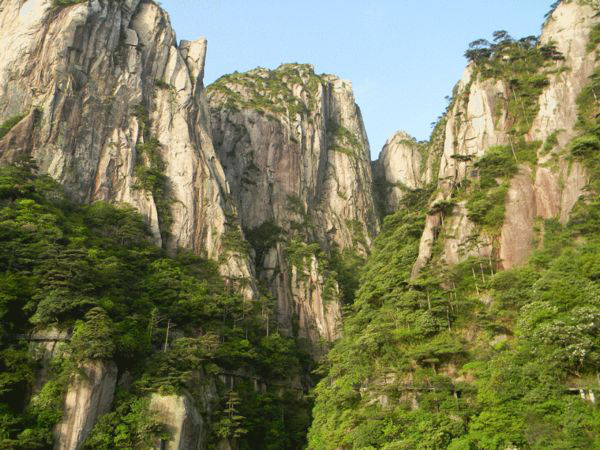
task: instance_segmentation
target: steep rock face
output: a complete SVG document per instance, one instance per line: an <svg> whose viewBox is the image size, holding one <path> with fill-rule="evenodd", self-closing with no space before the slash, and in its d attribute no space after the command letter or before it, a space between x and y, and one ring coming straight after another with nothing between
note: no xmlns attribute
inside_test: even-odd
<svg viewBox="0 0 600 450"><path fill-rule="evenodd" d="M428 162L432 160L427 157L428 144L417 142L413 137L402 131L398 131L386 142L378 159L373 165L375 182L379 187L379 193L383 201L382 207L385 213L390 213L397 209L406 189L415 189L420 188L432 181L432 167Z"/></svg>
<svg viewBox="0 0 600 450"><path fill-rule="evenodd" d="M467 255L482 258L490 258L492 254L491 251L491 243L484 237L479 236L477 239L472 239L477 233L476 225L467 217L468 211L465 202L461 201L454 206L452 213L446 220L444 225L443 252L443 264L453 265L458 263Z"/></svg>
<svg viewBox="0 0 600 450"><path fill-rule="evenodd" d="M300 335L314 342L321 337L332 340L336 335L340 314L335 283L325 281L324 264L315 257L319 250L329 255L334 248L340 251L351 249L362 255L367 253L372 239L378 228L373 202L369 147L360 112L355 103L350 83L329 75L317 76L310 65L282 65L276 70L257 69L245 74L234 74L223 77L208 88L215 147L226 174L242 225L250 235L271 230L270 236L280 235L255 254L259 276L277 297L280 325L290 330L292 319L299 319ZM328 291L331 302L322 293ZM298 258L290 258L293 252Z"/></svg>
<svg viewBox="0 0 600 450"><path fill-rule="evenodd" d="M472 65L465 70L464 74L457 87L456 99L449 115L445 130L444 150L442 155L438 177L439 181L446 182L443 186L449 186L449 182L459 183L466 178L470 167L469 160L464 158L457 158L457 155L474 158L482 156L486 149L494 145L501 145L509 142L506 133L506 115L496 113L502 98L507 95L507 88L502 81L489 79L482 79L476 76Z"/></svg>
<svg viewBox="0 0 600 450"><path fill-rule="evenodd" d="M340 292L337 285L329 285L320 270L318 259L314 255L310 257L307 269L299 268L292 265L290 282L292 299L294 304L288 306L288 311L293 308L297 311L298 327L311 342L318 342L319 338L329 341L335 340L339 335L339 327L341 323L341 315L338 301ZM286 298L285 289L278 280L274 280L279 298Z"/></svg>
<svg viewBox="0 0 600 450"><path fill-rule="evenodd" d="M439 194L434 203L450 199L453 190L468 178L474 176L472 161L482 156L490 146L501 145L508 143L506 113L498 115L497 111L502 107L500 99L507 96L508 89L504 82L474 78L473 67L468 67L458 86L457 99L448 119L445 130L444 148L442 153L438 178ZM449 222L449 230L445 235L448 239L441 258L443 262L453 264L468 256L489 256L492 251L490 239L476 234L477 228L467 216L467 210L464 204L459 203L452 213L453 218ZM420 251L417 263L424 260Z"/></svg>
<svg viewBox="0 0 600 450"><path fill-rule="evenodd" d="M87 363L81 368L83 375L77 375L71 382L65 398L65 409L62 421L55 427L55 437L54 450L75 450L79 449L89 434L99 416L109 411L113 399L117 378L117 366L112 362L95 361Z"/></svg>
<svg viewBox="0 0 600 450"><path fill-rule="evenodd" d="M151 0L128 0L121 2L94 0L67 7L54 7L51 0L6 0L0 6L0 121L23 117L0 142L0 162L6 163L32 155L40 169L61 182L73 198L82 202L105 201L129 203L139 210L151 226L157 243L172 250L181 247L193 249L198 253L216 259L226 253L221 239L228 228L236 228L234 206L227 201L228 189L224 174L213 150L202 81L206 41L183 42L178 46L167 14ZM236 278L250 278L250 268L245 258L229 251L222 264L224 274Z"/></svg>
<svg viewBox="0 0 600 450"><path fill-rule="evenodd" d="M53 358L62 356L61 344L67 341L69 336L67 332L56 328L49 328L34 332L29 338L29 350L34 359L38 362L40 368L37 373L32 388L33 395L37 394L43 386L48 380L49 367Z"/></svg>
<svg viewBox="0 0 600 450"><path fill-rule="evenodd" d="M187 397L174 395L166 396L155 394L151 398L149 410L156 414L157 419L164 425L171 436L170 440L166 442L162 442L156 446L157 449L174 450L181 450L200 449L201 439L199 438L205 434L205 425L201 416Z"/></svg>
<svg viewBox="0 0 600 450"><path fill-rule="evenodd" d="M170 435L170 440L156 443L156 449L175 450L204 450L208 448L210 431L210 420L214 407L219 401L216 377L211 377L202 370L197 373L194 382L194 396L186 391L176 395L165 395L157 393L152 394L148 410L153 414L156 421L164 426ZM229 442L226 438L224 442Z"/></svg>
<svg viewBox="0 0 600 450"><path fill-rule="evenodd" d="M582 193L587 182L587 176L580 163L567 160L564 154L566 144L576 135L577 97L587 83L597 63L595 53L587 49L589 31L598 20L595 16L598 6L574 1L561 3L545 23L541 37L541 43L554 43L565 58L564 64L569 70L561 71L554 76L540 98L540 109L529 134L529 140L545 142L554 134L556 142L548 154L540 156L535 172L527 180L520 176L513 181L507 201L507 218L500 239L500 256L504 267L508 268L525 261L532 247L534 236L533 228L535 217L557 218L563 223L567 222L571 210ZM529 201L524 205L523 197L528 197Z"/></svg>
<svg viewBox="0 0 600 450"><path fill-rule="evenodd" d="M597 10L600 6L597 1L582 2L577 0L568 2L563 1L547 20L544 26L540 41L544 44L553 42L565 58L565 64L569 69L556 74L540 97L540 110L532 125L531 138L544 141L555 131L562 130L557 134L558 146L564 146L575 134L574 126L577 118L577 109L576 100L579 93L589 81L589 77L597 64L595 52L588 50L588 38L590 31L594 24L598 23Z"/></svg>
<svg viewBox="0 0 600 450"><path fill-rule="evenodd" d="M495 115L499 98L505 95L506 88L503 83L490 80L481 80L473 75L474 67L469 66L455 89L454 101L448 112L444 130L443 146L438 173L438 190L431 203L433 205L450 200L454 189L467 178L472 176L472 161L483 154L489 146L505 144L508 140L505 131L505 117ZM458 241L444 245L442 259L449 262L456 262L465 257L478 254L482 249L486 253L492 252L486 239L474 247L465 245L472 234L467 234L464 230L474 231L476 227L466 216L466 209L463 207L456 210L461 216L454 219L452 223L461 223L462 238ZM441 230L443 219L440 213L428 214L420 244L418 257L413 268L413 276L416 276L432 257L434 243Z"/></svg>
<svg viewBox="0 0 600 450"><path fill-rule="evenodd" d="M598 20L595 8L586 2L571 1L561 3L545 23L539 45L554 43L565 60L555 62L538 102L539 109L524 140L536 147L535 164L523 164L516 158L519 165L518 174L510 181L505 199L505 220L498 236L484 232L467 218L468 210L459 204L451 207L451 211L439 212L435 207L452 201L463 184L477 182L479 174L475 164L492 146L518 147L514 135L515 118L510 115L508 106L512 95L517 106L524 107L505 80L480 77L474 64L469 65L455 91L454 102L446 116L445 141L438 176L438 190L431 202L432 210L428 216L420 245L419 256L413 268L413 276L417 276L423 267L435 256L443 263L457 263L469 256L488 257L493 254L501 268L509 268L524 262L530 254L535 239L534 226L537 218L557 218L564 224L587 183L585 172L581 165L566 158L565 146L576 133L575 126L577 113L576 100L579 93L589 80L596 64L596 55L587 48L589 31ZM462 223L461 238L457 241L455 232L450 229L457 222ZM443 239L441 254L434 255L434 243L438 238ZM444 215L450 215L454 218L443 223Z"/></svg>
<svg viewBox="0 0 600 450"><path fill-rule="evenodd" d="M532 37L514 40L504 32L494 32L494 43L474 42L467 53L472 62L459 86L445 118L445 143L435 192L425 209L418 191L407 194L399 206L407 210L388 218L365 274L354 315L348 315L342 342L331 351L332 368L318 387L313 426L309 434L309 448L340 448L363 439L379 448L447 448L490 447L509 448L535 446L530 437L516 437L520 431L507 431L505 443L496 444L508 422L504 421L492 433L490 417L516 418L520 411L538 408L529 388L513 396L502 396L523 380L517 372L538 363L536 372L558 372L546 355L563 348L566 331L545 325L542 316L552 317L546 324L573 323L574 328L583 327L580 315L567 320L564 310L584 308L587 295L577 296L579 275L588 286L582 265L575 261L580 250L587 258L597 235L597 216L586 213L597 205L598 183L590 183L585 201L572 208L590 177L574 159L582 160L592 175L596 170L598 123L597 83L600 3L587 0L559 1L540 41ZM421 235L419 259L412 269L412 280L406 280L406 267L413 263L415 243L410 225L421 228L422 212L427 214L425 231ZM495 273L528 261L534 244L542 244L545 237L551 245L539 246L549 257L534 258L521 270ZM547 382L548 389L579 383L585 377L578 372ZM438 431L443 433L456 426L456 438L423 443ZM423 315L438 323L437 330L432 332L420 322ZM568 228L557 227L553 220L568 221L570 213L574 221ZM556 238L556 231L579 239L566 243ZM521 414L522 429L529 429L531 414ZM545 339L556 339L556 350L543 349ZM439 394L446 388L449 410L438 407L444 403ZM565 301L559 297L568 284L574 291ZM477 403L496 389L496 401ZM475 418L461 423L470 404ZM594 374L593 362L584 362L579 367ZM565 405L571 405L567 389L561 387ZM401 267L392 274L381 275L389 267ZM574 127L578 105L581 128ZM403 267L400 255L411 254ZM405 245L393 246L401 235ZM551 426L547 432L552 436L558 427ZM462 310L465 303L472 302L468 312ZM594 40L587 39L594 24ZM587 51L589 41L597 51ZM584 136L566 145L573 136ZM570 265L573 275L562 271ZM580 150L589 141L588 152ZM597 61L585 69L586 61ZM564 126L570 130L554 133Z"/></svg>

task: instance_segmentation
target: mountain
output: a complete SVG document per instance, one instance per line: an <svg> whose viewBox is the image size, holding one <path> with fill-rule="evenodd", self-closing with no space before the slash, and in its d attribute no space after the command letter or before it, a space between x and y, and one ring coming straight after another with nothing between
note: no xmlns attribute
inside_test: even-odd
<svg viewBox="0 0 600 450"><path fill-rule="evenodd" d="M178 43L166 13L154 3L134 0L119 2L37 1L33 2L7 1L2 3L2 91L0 113L6 119L22 119L2 138L2 162L11 162L25 155L33 156L41 170L59 181L72 199L79 202L108 201L130 203L145 217L158 244L169 249L184 247L211 258L217 258L225 252L222 237L228 228L239 227L226 219L234 209L227 201L227 186L224 174L216 159L210 133L206 100L202 83L206 40ZM246 278L250 276L248 261L234 255L223 265L224 275Z"/></svg>
<svg viewBox="0 0 600 450"><path fill-rule="evenodd" d="M598 286L593 264L600 256L596 224L597 197L598 105L597 101L600 6L596 1L558 1L544 24L541 38L528 37L516 40L503 31L494 33L494 41L473 41L466 54L470 62L454 92L449 106L428 143L419 143L402 132L390 138L375 166L380 204L389 212L364 270L352 312L345 317L342 337L328 355L327 374L318 386L309 449L368 448L498 448L595 448L599 446L598 411L594 401L598 388ZM440 169L431 177L431 167Z"/></svg>
<svg viewBox="0 0 600 450"><path fill-rule="evenodd" d="M224 75L206 88L203 83L207 41L178 41L166 12L153 0L0 0L0 335L0 448L78 449L149 448L174 449L427 449L598 448L600 418L595 398L600 388L599 194L600 4L595 0L565 0L554 3L539 37L513 38L503 30L471 43L465 55L469 62L429 140L419 142L401 130L391 136L373 163L365 127L350 82L297 63Z"/></svg>
<svg viewBox="0 0 600 450"><path fill-rule="evenodd" d="M309 417L307 392L314 382L312 367L339 335L342 303L351 301L359 269L380 226L374 208L369 144L350 83L329 75L316 75L311 67L297 64L225 76L207 90L202 86L207 40L178 42L165 11L153 1L8 1L0 3L2 61L0 65L0 162L3 172L4 282L2 317L6 325L1 366L7 378L2 401L6 408L2 447L108 448L165 445L169 448L205 448L209 445L299 447L304 440ZM88 352L76 350L81 335L90 340ZM13 290L22 283L32 287L16 295ZM37 223L35 229L22 230L19 223ZM166 445L165 432L174 438Z"/></svg>
<svg viewBox="0 0 600 450"><path fill-rule="evenodd" d="M341 318L340 307L344 296L351 299L352 273L368 253L378 226L373 197L369 146L360 111L354 100L351 84L331 75L316 75L309 65L285 64L273 71L257 69L248 73L225 75L207 88L215 148L226 175L242 226L252 247L258 278L277 300L278 323L290 333L295 319L299 336L311 342L330 341L337 337Z"/></svg>

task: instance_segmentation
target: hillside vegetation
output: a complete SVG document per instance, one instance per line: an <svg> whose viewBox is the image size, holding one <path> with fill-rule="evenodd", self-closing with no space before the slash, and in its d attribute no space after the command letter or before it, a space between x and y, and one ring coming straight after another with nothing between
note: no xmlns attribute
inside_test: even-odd
<svg viewBox="0 0 600 450"><path fill-rule="evenodd" d="M234 387L218 385L210 415L214 443L221 438L237 438L241 448L295 448L302 444L309 418L309 405L297 389L280 389L304 370L309 361L292 340L268 329L263 312L266 305L242 299L219 275L216 264L184 251L170 257L155 246L141 217L129 207L117 207L101 202L82 207L65 200L62 188L47 176L36 176L34 166L27 162L0 168L0 321L0 448L52 448L52 429L63 415L63 397L72 378L90 361L115 361L120 371L129 373L131 382L118 388L113 412L102 417L86 442L89 449L144 448L168 434L148 410L150 393L188 393L193 398L206 394L197 374L212 375L240 371L249 377L237 381ZM49 381L27 401L42 362L30 351L26 336L48 329L73 330L49 368ZM255 376L268 387L265 391L256 391L252 380Z"/></svg>

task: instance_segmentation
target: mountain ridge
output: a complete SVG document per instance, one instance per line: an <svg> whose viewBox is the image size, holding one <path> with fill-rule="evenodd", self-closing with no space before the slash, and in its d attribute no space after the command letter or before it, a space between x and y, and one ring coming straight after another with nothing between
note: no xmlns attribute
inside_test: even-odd
<svg viewBox="0 0 600 450"><path fill-rule="evenodd" d="M10 448L114 448L120 446L178 449L311 448L502 448L591 448L598 443L597 412L592 404L600 343L597 339L596 233L598 124L599 5L596 0L564 0L553 5L540 37L513 38L505 32L495 32L493 41L475 40L467 51L468 65L428 142L418 142L401 130L390 137L377 161L371 161L367 133L349 81L316 72L306 63L225 75L205 88L203 82L207 40L178 42L165 11L151 0L0 1L0 267L0 317L7 328L0 335L0 443ZM313 408L311 391L320 377ZM581 389L583 401L570 394Z"/></svg>

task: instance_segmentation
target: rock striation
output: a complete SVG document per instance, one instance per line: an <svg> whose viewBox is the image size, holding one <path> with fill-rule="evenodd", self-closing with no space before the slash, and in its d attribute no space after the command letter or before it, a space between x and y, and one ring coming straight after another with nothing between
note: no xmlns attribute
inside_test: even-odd
<svg viewBox="0 0 600 450"><path fill-rule="evenodd" d="M55 427L54 450L78 450L83 444L99 417L110 410L117 380L117 368L114 362L95 361L87 363L80 368L81 372L71 381L65 399L63 420Z"/></svg>
<svg viewBox="0 0 600 450"><path fill-rule="evenodd" d="M350 83L331 75L317 76L310 66L285 65L274 71L258 70L249 75L257 83L250 87L231 77L222 79L223 90L211 88L209 104L203 82L207 40L178 42L166 12L153 0L97 0L62 2L51 0L3 0L0 9L0 165L32 159L40 170L60 182L73 200L83 203L101 201L130 204L144 216L157 245L174 254L181 247L218 262L223 275L249 299L257 299L259 288L275 297L279 329L307 340L309 349L322 353L321 342L336 339L341 318L341 292L332 257L346 253L365 258L379 226L373 202L369 143ZM64 417L55 430L56 449L80 448L100 415L110 410L118 372L113 362L94 362L81 367L86 376L71 379L66 393ZM170 448L205 448L208 429L203 426L212 397L192 405L183 397L153 397L152 404L167 412L164 422L177 437L164 445ZM53 330L37 347L45 364L57 354L53 339L66 339ZM40 373L34 392L46 381L46 373Z"/></svg>
<svg viewBox="0 0 600 450"><path fill-rule="evenodd" d="M229 188L212 146L207 105L202 81L207 40L178 43L167 14L155 2L148 0L127 0L121 2L94 0L65 7L55 6L52 0L7 0L0 5L0 46L3 56L0 62L0 122L16 117L21 119L0 141L0 163L6 163L32 156L41 171L60 181L74 199L83 202L105 201L130 203L147 219L157 243L173 251L180 247L192 249L197 253L215 259L221 258L224 276L251 279L248 259L224 249L223 237L228 229L237 229L234 205L228 201Z"/></svg>
<svg viewBox="0 0 600 450"><path fill-rule="evenodd" d="M258 277L277 298L280 327L292 329L292 319L297 320L300 335L315 343L320 337L329 340L336 338L340 315L337 284L327 273L321 254L327 257L334 251L350 250L365 256L379 227L373 201L369 146L360 111L355 102L350 83L331 75L317 75L310 65L285 64L273 71L258 68L247 73L226 75L207 88L212 120L212 131L216 152L223 166L242 225L252 245L252 237L269 232L276 235L272 241L254 250Z"/></svg>
<svg viewBox="0 0 600 450"><path fill-rule="evenodd" d="M0 140L0 164L32 157L41 171L62 182L71 197L81 202L105 201L131 204L147 219L157 243L172 252L182 247L219 261L222 272L251 298L257 295L257 281L239 224L249 231L272 222L287 234L293 227L302 229L301 243L317 243L326 255L335 247L366 255L378 226L373 204L369 147L359 108L355 104L350 83L333 76L317 76L309 66L284 65L276 71L256 70L251 76L256 86L243 86L231 77L212 86L210 110L203 85L206 40L177 42L167 14L151 0L104 1L96 0L58 8L51 0L9 0L0 5L0 48L4 49L0 69L0 122L18 120ZM277 298L280 325L290 332L293 322L301 323L301 335L312 342L334 339L341 312L319 293L328 285L328 296L335 297L334 281L325 275L322 262L313 273L303 269L292 286L292 270L281 246L262 249L258 277ZM323 306L309 305L310 296ZM227 107L238 101L238 111ZM321 279L318 289L311 280Z"/></svg>
<svg viewBox="0 0 600 450"><path fill-rule="evenodd" d="M167 431L171 437L169 441L161 441L156 447L157 449L176 450L201 449L201 443L205 441L206 429L206 425L201 416L187 396L163 395L153 394L150 401L150 411L155 414L158 420L165 425ZM202 436L204 440L201 441Z"/></svg>
<svg viewBox="0 0 600 450"><path fill-rule="evenodd" d="M542 219L556 219L565 223L589 181L584 166L568 158L568 143L577 134L577 98L598 66L598 52L588 46L590 32L600 21L597 0L565 0L558 5L544 25L539 45L554 49L560 57L540 65L529 77L540 76L533 107L517 97L513 80L482 71L475 62L468 66L456 87L451 104L428 143L419 142L400 130L388 140L378 161L372 165L366 131L349 82L332 75L317 75L312 66L295 64L223 76L205 90L203 82L207 40L178 42L165 12L153 0L87 0L60 7L55 0L1 0L0 13L0 165L31 158L41 171L61 182L73 199L82 203L101 201L130 204L145 217L157 244L173 254L181 247L219 262L222 273L249 299L263 298L266 317L276 313L279 330L306 340L316 356L328 350L322 343L339 337L344 287L340 275L345 258L359 261L367 256L379 228L378 214L397 211L409 189L433 193L412 274L416 278L427 267L455 266L470 256L488 261L492 270L513 268L527 260L537 239L536 224ZM110 410L117 381L117 367L113 361L86 362L67 387L64 416L55 429L55 449L80 449L99 416ZM212 377L200 400L186 395L151 395L151 408L172 433L172 441L158 443L158 448L207 448L211 404L219 401ZM468 194L482 188L480 162L499 148L512 151L514 171L496 178L503 218L495 229L475 217ZM33 333L31 347L44 367L31 387L34 397L46 381L49 361L64 356L57 342L68 340L68 332L50 328ZM235 448L235 442L222 441L218 448ZM508 54L499 56L499 61L511 61ZM385 406L384 397L374 399Z"/></svg>
<svg viewBox="0 0 600 450"><path fill-rule="evenodd" d="M474 62L470 64L455 89L453 100L444 118L444 142L437 177L437 188L430 202L431 208L420 243L419 256L413 268L414 278L433 259L443 264L455 264L470 256L496 260L499 268L509 268L527 261L536 237L534 229L537 220L555 218L566 224L570 212L587 184L586 172L579 163L569 160L566 145L576 134L577 98L597 65L596 54L588 48L588 36L594 25L598 23L597 9L589 2L561 2L545 22L539 45L555 45L562 57L546 66L547 82L537 100L538 109L524 138L524 144L536 148L533 162L524 163L518 160L518 173L508 182L505 200L504 222L498 233L484 230L469 219L465 202L460 199L460 188L466 184L477 182L479 174L475 163L491 148L501 146L516 148L514 111L510 110L512 101L520 105L509 83L502 79L481 76ZM391 170L402 184L414 181L406 174L411 165L406 148L391 164L389 142L381 172ZM442 238L441 250L434 254L434 243ZM399 193L390 196L388 207L393 207ZM440 212L436 206L450 204L450 211ZM385 175L386 180L394 180L394 175ZM392 169L394 163L401 168Z"/></svg>
<svg viewBox="0 0 600 450"><path fill-rule="evenodd" d="M483 155L486 149L492 146L506 144L508 137L504 130L506 126L504 116L500 116L498 123L495 113L499 99L505 95L505 87L501 81L482 80L474 76L474 67L469 65L455 88L454 100L446 114L443 126L443 144L437 177L437 189L431 201L432 206L450 200L455 188L471 174L473 160ZM413 276L417 276L420 271L432 258L434 244L443 226L443 213L428 214L419 249L419 254L413 269ZM475 248L471 248L459 255L457 249L463 249L469 236L465 236L465 240L445 245L442 259L446 261L456 261L467 256L478 255L491 252L490 243L485 237ZM473 230L477 229L466 216L466 208L458 208L463 214L452 221L446 220L449 226L454 226L449 222L460 223Z"/></svg>
<svg viewBox="0 0 600 450"><path fill-rule="evenodd" d="M432 182L433 175L432 160L429 156L429 144L418 142L413 137L402 131L397 131L385 144L377 161L373 164L375 184L378 188L378 195L384 203L380 207L383 213L390 213L398 209L401 200L404 196L406 191L422 188Z"/></svg>
<svg viewBox="0 0 600 450"><path fill-rule="evenodd" d="M532 141L548 142L554 135L556 142L547 154L540 154L538 163L532 174L524 180L524 174L517 177L512 184L507 201L507 218L500 239L500 257L506 269L527 260L533 244L535 218L558 218L563 224L568 221L570 212L583 192L588 180L584 169L580 163L566 158L565 147L576 134L577 106L576 101L579 94L588 82L597 64L596 53L588 49L588 37L593 26L599 22L597 14L598 3L562 2L544 24L541 40L542 44L554 43L565 59L563 64L569 69L559 72L553 76L539 99L540 108L527 138Z"/></svg>

